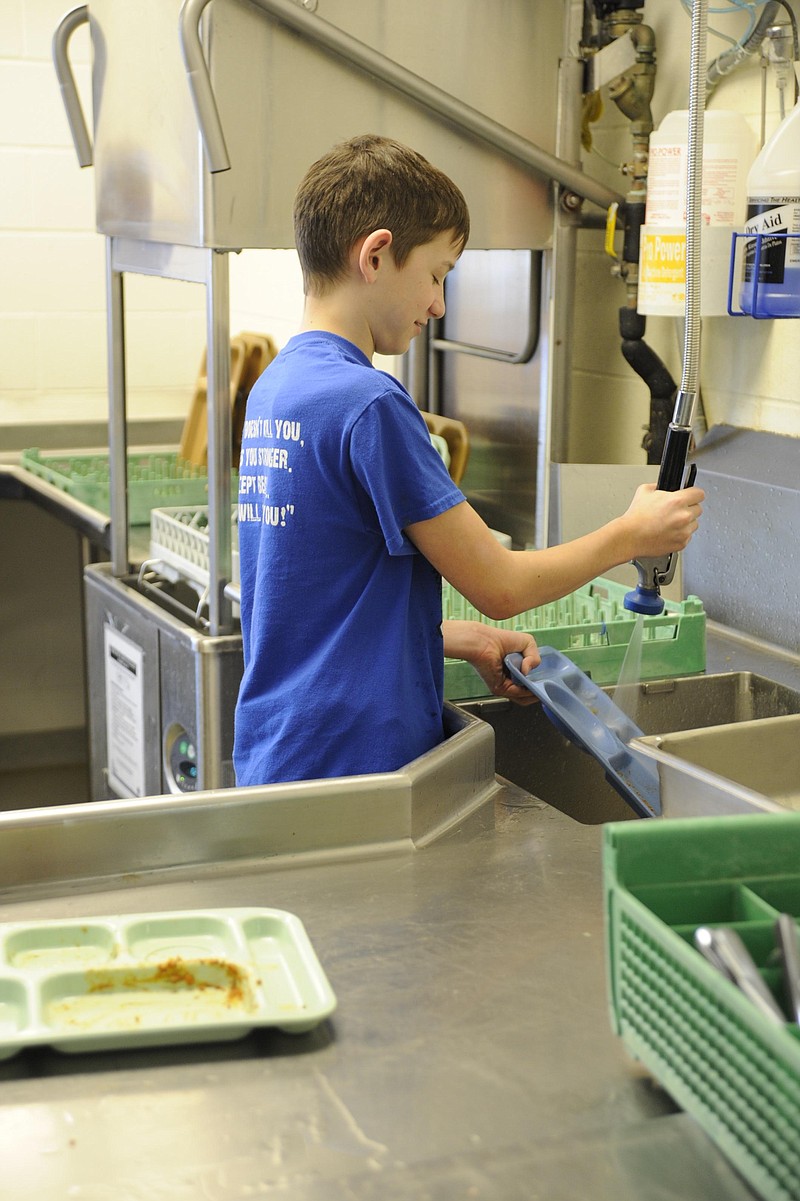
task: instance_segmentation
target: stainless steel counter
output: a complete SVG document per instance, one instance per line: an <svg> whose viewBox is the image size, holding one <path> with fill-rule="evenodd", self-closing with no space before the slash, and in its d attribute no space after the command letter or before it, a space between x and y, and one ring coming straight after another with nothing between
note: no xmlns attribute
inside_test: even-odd
<svg viewBox="0 0 800 1201"><path fill-rule="evenodd" d="M628 1057L609 1029L605 988L600 852L602 828L581 824L513 785L503 785L462 822L423 848L400 842L368 854L239 860L83 882L64 880L0 892L0 920L34 920L198 907L275 906L300 915L339 1000L332 1019L307 1035L258 1032L237 1043L77 1055L36 1048L0 1064L0 1148L4 1198L94 1201L290 1197L295 1201L454 1201L460 1197L509 1201L644 1201L752 1201L753 1195L702 1132ZM797 658L711 630L708 670L755 670L797 686L800 674ZM34 836L22 853L37 854Z"/></svg>
<svg viewBox="0 0 800 1201"><path fill-rule="evenodd" d="M2 919L25 920L204 906L268 905L288 909L301 916L340 1002L331 1022L302 1037L264 1032L234 1044L79 1056L30 1050L0 1066L0 1144L5 1196L22 1199L212 1198L216 1201L273 1196L332 1201L359 1198L515 1198L707 1201L752 1196L688 1117L675 1114L668 1098L639 1073L610 1032L606 1011L600 880L600 829L580 825L528 795L508 788L455 831L421 851L269 871L261 864L210 867L179 879L145 876L89 893L66 888L21 900L6 896Z"/></svg>
<svg viewBox="0 0 800 1201"><path fill-rule="evenodd" d="M110 518L74 498L23 468L13 464L0 464L0 500L4 499L29 501L49 512L96 545L107 549L110 543Z"/></svg>

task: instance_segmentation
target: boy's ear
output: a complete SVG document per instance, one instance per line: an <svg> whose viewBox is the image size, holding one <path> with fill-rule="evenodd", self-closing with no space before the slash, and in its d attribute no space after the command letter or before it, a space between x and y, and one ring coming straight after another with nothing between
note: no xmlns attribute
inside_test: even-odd
<svg viewBox="0 0 800 1201"><path fill-rule="evenodd" d="M393 238L391 231L385 228L373 231L364 238L358 251L358 270L366 282L372 282L379 271L383 260L391 254L390 249Z"/></svg>

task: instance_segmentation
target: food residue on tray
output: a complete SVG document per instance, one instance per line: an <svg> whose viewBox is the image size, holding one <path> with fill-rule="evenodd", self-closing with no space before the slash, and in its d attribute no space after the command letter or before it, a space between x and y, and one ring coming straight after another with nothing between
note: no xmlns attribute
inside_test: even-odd
<svg viewBox="0 0 800 1201"><path fill-rule="evenodd" d="M49 1025L60 1029L103 1031L190 1024L194 1025L228 1021L233 1015L251 1012L255 1007L250 978L242 966L228 961L215 959L186 961L176 957L160 963L106 971L90 969L83 973L85 990L74 983L75 977L68 977L62 995L53 995L46 1007L46 1019Z"/></svg>

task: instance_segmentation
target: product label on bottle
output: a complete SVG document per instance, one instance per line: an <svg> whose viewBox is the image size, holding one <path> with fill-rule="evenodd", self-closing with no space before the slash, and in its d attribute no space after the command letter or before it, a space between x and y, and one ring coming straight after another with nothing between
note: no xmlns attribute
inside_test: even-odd
<svg viewBox="0 0 800 1201"><path fill-rule="evenodd" d="M685 233L666 233L657 229L653 230L643 229L640 244L640 281L661 285L685 285L686 263L686 254Z"/></svg>
<svg viewBox="0 0 800 1201"><path fill-rule="evenodd" d="M785 270L800 265L800 236L787 238L786 234L800 235L800 197L775 197L751 202L748 206L745 233L758 236L745 240L744 259L744 278L746 282L753 282L757 255L759 263L758 283L783 284Z"/></svg>
<svg viewBox="0 0 800 1201"><path fill-rule="evenodd" d="M646 221L648 225L671 226L686 223L686 182L688 151L687 145L650 143L646 209ZM743 165L730 146L706 143L703 153L701 209L703 225L733 225L741 219L743 195L736 190L743 187Z"/></svg>

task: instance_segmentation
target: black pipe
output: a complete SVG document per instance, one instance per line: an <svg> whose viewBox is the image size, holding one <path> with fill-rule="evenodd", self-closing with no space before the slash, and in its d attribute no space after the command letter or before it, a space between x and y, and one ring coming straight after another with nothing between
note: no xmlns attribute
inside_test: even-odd
<svg viewBox="0 0 800 1201"><path fill-rule="evenodd" d="M647 319L634 308L624 306L619 309L619 325L622 355L647 386L650 394L649 424L642 441L642 447L646 452L648 464L660 464L670 421L673 415L677 386L665 364L652 348L644 341ZM645 214L645 204L637 203L628 205L624 235L623 260L633 270L637 269L640 252L640 233Z"/></svg>
<svg viewBox="0 0 800 1201"><path fill-rule="evenodd" d="M640 246L641 228L645 221L646 206L644 201L633 202L629 199L625 215L625 222L623 238L623 248L622 257L624 262L638 267L640 255Z"/></svg>
<svg viewBox="0 0 800 1201"><path fill-rule="evenodd" d="M677 386L669 371L659 356L644 340L646 318L635 310L624 306L619 309L619 324L623 357L648 387L650 395L649 424L642 441L642 447L646 450L648 464L660 464L670 421L673 415Z"/></svg>

